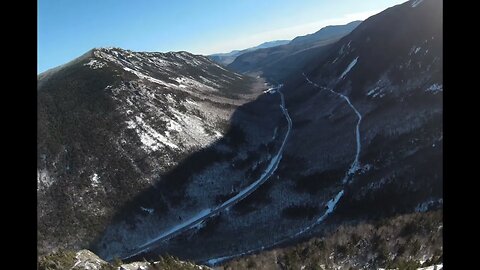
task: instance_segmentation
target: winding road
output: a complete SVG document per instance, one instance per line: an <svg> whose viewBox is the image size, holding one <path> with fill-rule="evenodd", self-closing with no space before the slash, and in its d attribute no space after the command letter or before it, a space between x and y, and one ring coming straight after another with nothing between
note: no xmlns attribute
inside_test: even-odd
<svg viewBox="0 0 480 270"><path fill-rule="evenodd" d="M269 179L271 175L273 175L277 168L283 154L284 148L290 134L292 126L292 121L285 106L284 94L279 90L283 87L283 83L279 85L270 89L271 93L274 91L280 95L280 107L288 123L288 128L280 148L275 156L271 160L267 168L257 180L223 203L213 208L203 210L184 222L176 225L165 231L156 237L138 247L122 259L125 260L154 248L158 242L167 240L198 225L208 218L216 215L227 208L234 205L248 196Z"/></svg>
<svg viewBox="0 0 480 270"><path fill-rule="evenodd" d="M316 219L314 223L302 229L296 233L283 239L266 246L250 250L237 254L214 258L205 261L206 265L214 266L227 260L261 251L271 248L280 244L293 239L310 230L314 227L323 222L334 210L337 204L344 195L344 189L341 189L332 199L327 202L327 209L323 215ZM321 86L313 82L303 73L302 73L308 83L321 90L326 90L335 95L344 99L357 116L358 120L355 128L356 146L356 155L349 169L342 180L342 183L346 186L360 167L359 160L359 156L361 152L360 127L362 116L352 103L348 97L340 93L333 91L333 89ZM280 93L282 97L282 103L283 101L283 94Z"/></svg>
<svg viewBox="0 0 480 270"><path fill-rule="evenodd" d="M321 86L313 82L303 73L302 73L305 78L306 78L307 82L317 88L321 89L326 90L344 99L351 108L355 113L356 114L358 119L355 131L357 148L356 146L356 155L354 161L351 165L349 170L346 176L350 175L356 172L359 168L359 157L361 150L360 130L359 130L362 119L362 115L360 113L353 105L348 97L340 93L333 91L333 89ZM343 182L344 184L348 182L349 181L349 177L345 177Z"/></svg>
<svg viewBox="0 0 480 270"><path fill-rule="evenodd" d="M342 181L344 185L348 184L356 172L360 169L359 158L361 151L360 129L360 125L362 120L362 116L358 110L353 105L348 97L340 93L336 92L330 88L320 86L313 82L303 73L303 76L306 78L307 82L320 89L327 90L332 93L344 99L350 107L355 113L358 119L355 129L356 145L356 154L354 160L350 166L349 170L346 173ZM334 209L339 200L343 197L344 189L342 189L335 197L330 200L327 204L327 209L325 213L317 219L314 223L298 232L293 236L295 237L309 230L323 221Z"/></svg>

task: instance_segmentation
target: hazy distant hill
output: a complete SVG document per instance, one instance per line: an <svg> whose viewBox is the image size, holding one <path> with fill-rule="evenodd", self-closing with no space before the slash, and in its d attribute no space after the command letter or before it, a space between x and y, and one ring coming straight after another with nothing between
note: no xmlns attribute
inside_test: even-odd
<svg viewBox="0 0 480 270"><path fill-rule="evenodd" d="M278 80L284 80L294 72L304 66L307 61L321 57L328 46L334 43L342 37L348 34L359 25L362 21L355 21L344 25L328 26L321 29L315 33L303 36L297 37L287 44L264 49L260 49L250 52L245 53L237 57L228 67L238 72L254 74L259 74L269 79Z"/></svg>
<svg viewBox="0 0 480 270"><path fill-rule="evenodd" d="M291 41L289 40L275 40L277 41L272 41L266 42L254 47L249 48L242 50L234 50L228 53L220 53L209 55L207 57L216 62L223 65L227 65L234 61L238 56L247 52L253 51L259 49L272 47L286 44Z"/></svg>

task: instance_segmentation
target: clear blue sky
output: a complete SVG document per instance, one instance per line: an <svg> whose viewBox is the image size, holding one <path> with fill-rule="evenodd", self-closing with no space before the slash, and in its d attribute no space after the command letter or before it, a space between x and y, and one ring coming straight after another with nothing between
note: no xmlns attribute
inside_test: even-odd
<svg viewBox="0 0 480 270"><path fill-rule="evenodd" d="M324 26L331 24L341 24L358 19L363 19L394 5L405 2L405 0L370 0L366 1L350 0L333 1L329 0L38 0L38 72L63 64L79 56L92 48L113 46L136 51L158 51L163 52L184 50L199 54L208 54L246 48L257 45L263 42L278 39L291 39L296 36L314 32Z"/></svg>

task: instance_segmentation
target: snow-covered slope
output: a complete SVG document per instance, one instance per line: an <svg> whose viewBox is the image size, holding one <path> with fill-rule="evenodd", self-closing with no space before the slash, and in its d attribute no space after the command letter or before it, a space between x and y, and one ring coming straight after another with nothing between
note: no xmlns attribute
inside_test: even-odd
<svg viewBox="0 0 480 270"><path fill-rule="evenodd" d="M179 254L205 262L220 261L267 249L321 233L344 222L389 216L398 213L405 213L442 207L442 133L442 28L442 2L438 0L425 0L413 9L410 2L393 7L367 19L354 30L332 46L323 59L313 58L296 75L284 82L285 105L293 124L282 158L272 180L226 212L210 220L202 230L193 230L162 244L155 252L168 252ZM202 246L202 252L195 250L183 250L184 246Z"/></svg>
<svg viewBox="0 0 480 270"><path fill-rule="evenodd" d="M428 204L430 210L442 206L442 138L442 106L443 76L442 47L443 43L442 24L442 0L425 0L415 6L412 1L390 8L367 19L348 35L336 43L322 61L314 59L286 83L284 92L293 122L303 121L307 124L294 128L289 147L285 150L297 164L309 163L305 166L284 165L291 175L291 180L301 193L332 197L341 190L345 191L330 219L323 226L344 220L374 217L396 213L417 211ZM357 163L349 185L339 185L342 173L351 168L351 162ZM295 174L304 174L303 178L295 179ZM351 132L356 125L356 133ZM361 153L357 146L361 143Z"/></svg>
<svg viewBox="0 0 480 270"><path fill-rule="evenodd" d="M106 224L118 208L134 198L139 192L167 181L162 181L163 175L170 171L191 154L220 140L227 132L238 129L229 122L233 112L239 106L256 98L265 88L263 83L229 71L205 57L183 52L155 53L145 52L134 52L117 48L101 48L93 50L60 68L38 75L38 160L39 248L48 250L60 246L80 248L89 243ZM235 142L219 145L218 152L231 152ZM180 193L181 180L171 180L172 189ZM159 209L137 206L144 213L151 213Z"/></svg>
<svg viewBox="0 0 480 270"><path fill-rule="evenodd" d="M442 206L442 92L442 3L438 0L424 0L414 6L412 1L390 8L364 21L350 33L322 50L322 57L313 57L284 81L280 92L261 81L228 71L205 57L185 53L141 53L114 48L96 49L67 65L39 76L38 93L38 144L39 250L47 250L59 247L90 248L106 261L118 257L129 259L154 258L166 253L196 261L211 262L264 250L324 232L343 223L411 212L427 212Z"/></svg>

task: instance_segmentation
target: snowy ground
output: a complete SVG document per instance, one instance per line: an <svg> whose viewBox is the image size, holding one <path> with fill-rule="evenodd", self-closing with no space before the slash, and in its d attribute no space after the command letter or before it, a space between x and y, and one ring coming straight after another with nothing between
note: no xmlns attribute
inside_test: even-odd
<svg viewBox="0 0 480 270"><path fill-rule="evenodd" d="M206 265L214 266L230 259L261 251L278 245L289 240L294 239L310 230L324 221L334 210L336 206L344 194L344 190L342 188L332 199L327 202L326 207L327 208L323 215L317 218L314 223L300 230L296 233L279 241L277 241L272 244L252 249L241 253L213 258L206 261ZM354 131L356 139L356 155L349 169L345 174L345 176L342 181L343 185L347 185L354 175L361 167L359 161L359 157L361 152L360 125L362 120L362 116L347 96L336 92L329 88L321 87L312 81L304 74L303 74L308 83L322 90L327 90L343 99L353 111L356 115L358 119ZM340 78L343 78L357 62L358 56L347 68ZM283 95L278 88L278 91L282 99L282 104L284 104ZM289 125L291 125L291 121L288 116L289 121Z"/></svg>
<svg viewBox="0 0 480 270"><path fill-rule="evenodd" d="M154 247L157 242L166 240L198 225L205 220L234 205L249 195L269 179L277 169L279 164L292 127L292 121L285 106L285 102L283 94L280 90L282 86L281 84L275 88L275 92L279 94L281 99L280 102L280 107L288 123L288 128L278 152L271 159L268 166L257 180L239 192L237 194L216 207L202 210L187 220L174 226L158 235L158 236L139 246L136 251L123 258L127 259L150 249Z"/></svg>

